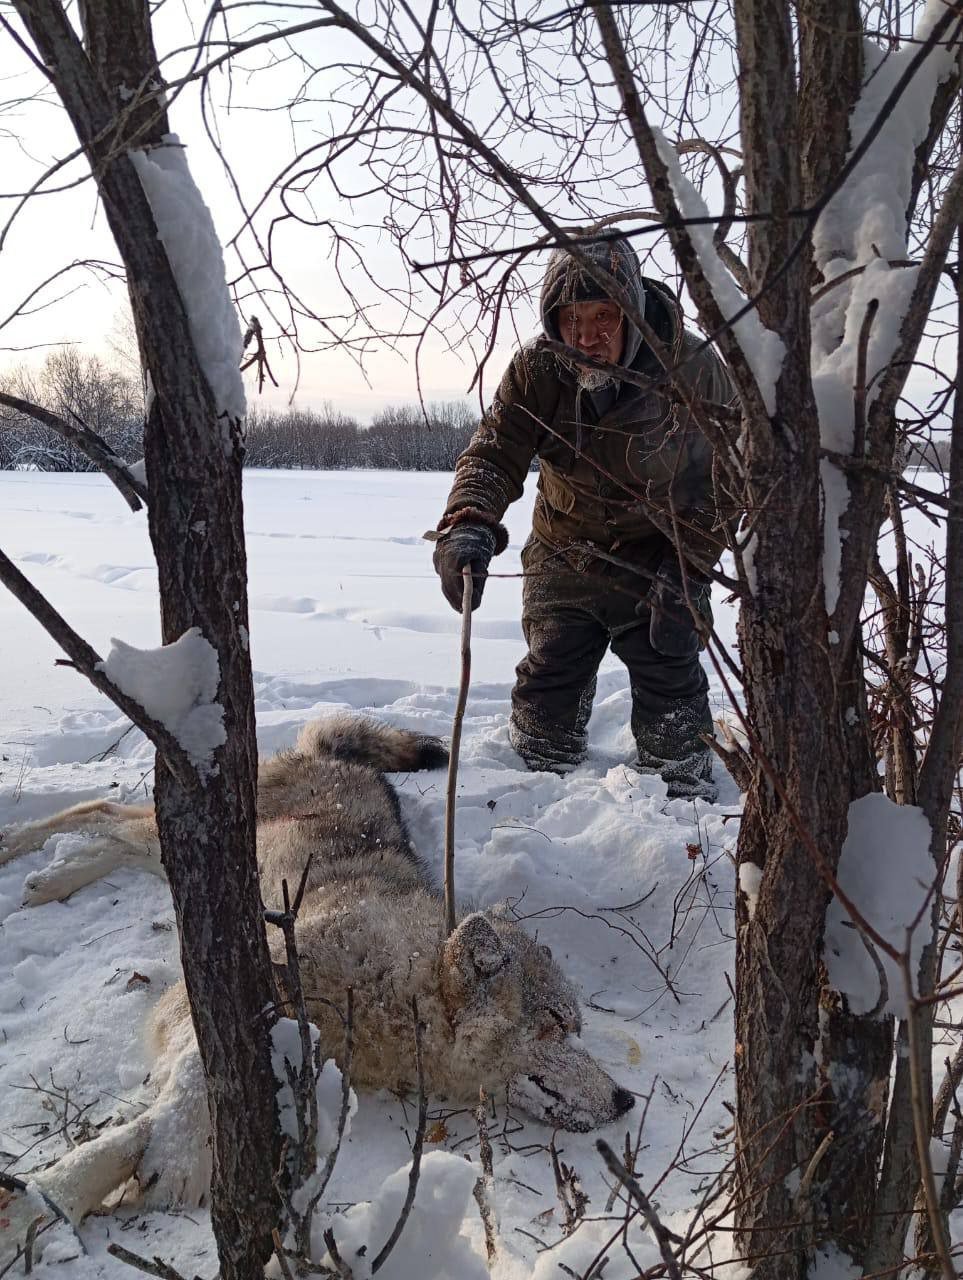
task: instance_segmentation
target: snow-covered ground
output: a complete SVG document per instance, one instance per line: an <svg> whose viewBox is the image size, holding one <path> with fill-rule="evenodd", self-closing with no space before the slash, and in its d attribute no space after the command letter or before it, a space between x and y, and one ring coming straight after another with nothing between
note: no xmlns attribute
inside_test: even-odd
<svg viewBox="0 0 963 1280"><path fill-rule="evenodd" d="M728 1158L713 1135L728 1129L733 1092L730 994L737 790L723 777L719 805L666 800L664 783L632 772L628 690L623 668L609 657L601 670L588 762L566 779L523 771L507 740L507 718L514 665L521 656L519 553L530 519L531 492L508 513L511 539L474 622L473 679L465 727L457 818L458 895L482 906L509 899L583 989L586 1046L639 1100L634 1112L602 1134L618 1152L638 1144L637 1173L668 1227L682 1234L693 1225L693 1210ZM265 754L292 744L302 723L331 709L354 708L429 733L448 734L459 670L458 619L442 598L421 533L437 520L451 477L442 474L252 472L246 478L252 645L260 748ZM65 1148L66 1136L132 1113L151 1092L141 1031L149 1008L179 971L169 895L162 882L133 870L116 873L62 903L21 910L23 877L45 864L40 852L0 869L0 1168L23 1176ZM71 670L53 665L59 651L15 600L0 595L3 685L0 694L0 829L94 796L143 800L151 786L152 748L110 704ZM103 656L113 635L142 648L159 644L155 574L143 514L133 515L101 476L0 473L0 545ZM501 1109L493 1129L499 1237L495 1280L582 1274L622 1228L622 1209L612 1205L593 1135L558 1134L561 1159L576 1171L590 1200L583 1224L566 1240L544 1127ZM111 1215L87 1220L77 1240L64 1225L52 1229L36 1273L82 1280L129 1277L133 1272L104 1252L112 1240L144 1256L158 1255L186 1276L213 1277L217 1264L206 1214L147 1214L123 1205ZM408 1160L415 1118L411 1100L364 1094L327 1195L330 1212L369 1198ZM441 865L444 779L436 772L396 779L416 846L434 867ZM478 1164L474 1122L433 1103L430 1151L451 1151ZM634 1275L660 1258L652 1238L634 1225L628 1237L635 1263L616 1241L604 1280ZM485 1257L481 1222L470 1198L461 1230L480 1260ZM730 640L735 618L717 597L717 625ZM401 1254L381 1274L407 1280L410 1268ZM717 708L723 696L710 672Z"/></svg>

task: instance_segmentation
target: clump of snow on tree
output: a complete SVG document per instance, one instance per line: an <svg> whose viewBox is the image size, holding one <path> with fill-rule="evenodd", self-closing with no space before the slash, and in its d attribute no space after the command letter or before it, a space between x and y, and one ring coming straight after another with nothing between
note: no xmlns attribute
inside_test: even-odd
<svg viewBox="0 0 963 1280"><path fill-rule="evenodd" d="M198 360L210 386L219 415L241 420L246 412L245 394L239 368L243 347L238 318L227 287L222 248L210 212L190 172L184 147L176 135L168 134L161 146L129 152L151 208L160 241L164 245L187 316Z"/></svg>
<svg viewBox="0 0 963 1280"><path fill-rule="evenodd" d="M753 310L734 324L733 331L754 375L768 413L774 415L776 403L776 388L785 355L785 346L778 335L764 326L757 311ZM745 304L747 300L720 258L713 242L711 225L688 225L688 233L716 302L725 318L733 317ZM675 202L684 218L708 218L708 210L701 196L682 172L676 150L658 130L653 130L660 157L667 168Z"/></svg>
<svg viewBox="0 0 963 1280"><path fill-rule="evenodd" d="M393 1250L385 1272L395 1280L489 1280L488 1268L481 1253L456 1228L469 1214L471 1197L479 1171L477 1165L449 1152L433 1151L422 1159L416 1197L403 1232ZM323 1238L323 1231L330 1227L342 1258L352 1270L355 1280L367 1280L372 1274L371 1265L392 1232L406 1198L410 1166L405 1166L388 1177L372 1201L356 1204L344 1214L322 1218L314 1227L313 1253L325 1265L332 1266Z"/></svg>
<svg viewBox="0 0 963 1280"><path fill-rule="evenodd" d="M907 948L907 932L922 911L923 915L913 933L910 948L910 970L915 980L929 927L926 899L935 874L930 848L932 833L927 819L919 807L897 805L885 795L872 793L850 804L847 835L842 848L837 876L841 888L877 933L901 953ZM846 996L854 1014L866 1014L878 1006L881 994L878 970L858 931L839 899L834 897L827 914L824 956L830 985ZM907 1017L908 1005L903 976L898 965L878 948L874 947L886 977L887 998L879 1013Z"/></svg>
<svg viewBox="0 0 963 1280"><path fill-rule="evenodd" d="M297 1074L301 1067L301 1041L297 1020L281 1017L271 1030L271 1052L272 1070L278 1082L277 1103L282 1133L296 1139L298 1135L297 1115L294 1095L290 1085L288 1069ZM336 1141L338 1117L340 1110L341 1073L333 1059L324 1063L317 1082L318 1108L318 1150L330 1151ZM319 1037L318 1027L309 1024L312 1050L316 1047ZM356 1100L349 1110L353 1113L356 1108Z"/></svg>
<svg viewBox="0 0 963 1280"><path fill-rule="evenodd" d="M754 917L762 878L762 868L751 862L745 861L740 864L738 872L738 881L739 889L747 897L747 909L750 920Z"/></svg>
<svg viewBox="0 0 963 1280"><path fill-rule="evenodd" d="M940 83L954 70L956 50L939 43L926 55L863 157L820 216L813 233L814 258L826 285L839 281L815 303L812 313L812 373L823 447L847 455L854 450L854 406L859 338L870 302L879 303L866 346L866 411L876 397L883 372L895 354L902 324L918 275L918 268L904 265L907 255L907 217L916 148L927 136L934 96ZM870 41L864 41L865 85L850 117L851 155L865 138L892 91L945 9L944 0L929 0L912 38L901 50L888 53ZM839 600L842 522L850 496L844 472L829 460L821 462L824 510L824 575L827 613L832 614Z"/></svg>
<svg viewBox="0 0 963 1280"><path fill-rule="evenodd" d="M215 700L220 677L218 654L197 628L191 628L172 644L142 651L114 637L108 658L98 666L123 693L137 701L150 717L168 729L202 773L210 773L213 752L226 741L223 709Z"/></svg>

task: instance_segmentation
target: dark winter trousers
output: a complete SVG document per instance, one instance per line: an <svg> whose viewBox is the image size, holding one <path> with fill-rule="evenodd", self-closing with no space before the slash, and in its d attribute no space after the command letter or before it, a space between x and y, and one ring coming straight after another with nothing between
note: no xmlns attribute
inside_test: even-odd
<svg viewBox="0 0 963 1280"><path fill-rule="evenodd" d="M530 767L561 771L581 763L586 751L586 729L595 693L597 670L609 645L629 671L632 704L631 725L641 761L667 776L658 764L705 756L707 750L699 735L712 730L705 675L697 656L671 659L656 652L649 643L649 610L639 606L648 589L649 579L593 557L584 566L532 538L521 554L524 570L522 625L529 652L516 669L517 680L512 694L511 743Z"/></svg>

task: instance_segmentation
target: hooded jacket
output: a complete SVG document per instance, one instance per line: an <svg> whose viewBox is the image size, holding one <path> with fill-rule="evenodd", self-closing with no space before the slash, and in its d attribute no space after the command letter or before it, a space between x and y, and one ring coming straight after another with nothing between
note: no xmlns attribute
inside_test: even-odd
<svg viewBox="0 0 963 1280"><path fill-rule="evenodd" d="M456 464L455 480L439 528L473 520L498 525L508 505L519 497L534 457L539 459L538 491L533 518L533 534L544 544L580 557L593 546L650 569L657 567L672 545L667 533L674 514L684 555L696 569L710 569L726 544L714 489L711 445L685 410L675 405L663 391L622 382L599 393L580 388L575 365L547 350L541 337L517 351L482 422ZM642 276L637 257L627 240L614 239L589 246L594 257L634 299L639 310L678 363L702 344L700 338L684 329L679 304L663 283ZM608 296L565 251L556 251L549 260L541 295L543 333L559 341L557 310L563 303L602 299ZM732 400L733 390L719 358L709 347L682 365L681 376L697 397L726 405ZM628 324L621 364L657 380L663 370L634 325Z"/></svg>

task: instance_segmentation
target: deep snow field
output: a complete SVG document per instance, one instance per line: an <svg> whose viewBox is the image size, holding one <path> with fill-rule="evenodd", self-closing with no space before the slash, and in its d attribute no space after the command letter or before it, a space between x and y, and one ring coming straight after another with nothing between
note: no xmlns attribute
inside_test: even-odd
<svg viewBox="0 0 963 1280"><path fill-rule="evenodd" d="M513 667L522 655L519 578L491 579L473 627L473 677L465 725L456 826L458 897L484 907L508 899L583 990L585 1046L639 1099L633 1112L601 1133L617 1151L642 1139L635 1169L669 1229L685 1235L699 1201L729 1156L715 1138L731 1125L731 1097L734 851L741 798L725 776L718 805L666 800L664 783L632 772L628 685L621 664L607 657L600 676L588 762L566 778L524 772L506 737ZM459 672L458 620L441 595L421 533L435 524L451 479L444 474L248 472L246 482L252 649L260 748L264 754L292 744L302 723L333 709L353 708L420 731L448 736ZM0 869L0 1169L23 1177L61 1151L78 1133L133 1114L150 1092L142 1028L153 1002L179 972L169 893L158 879L133 870L116 873L59 904L21 909L23 877L49 863L56 839L47 848ZM91 797L143 801L151 789L153 749L116 709L74 672L54 665L59 650L12 596L0 594L0 830ZM144 648L159 644L155 572L143 513L131 514L109 482L97 475L0 474L0 545L103 657L113 635ZM623 1208L612 1205L593 1135L557 1134L557 1147L589 1197L585 1221L565 1239L544 1126L499 1107L492 1127L499 1229L495 1279L581 1277L614 1237L604 1280L619 1280L660 1261L652 1236L633 1223L628 1236L635 1264L618 1242ZM143 1256L159 1256L187 1277L216 1275L216 1256L206 1213L144 1213L124 1202L113 1214L88 1218L77 1237L62 1224L49 1229L34 1275L104 1280L137 1274L104 1252L112 1239ZM392 1280L436 1275L423 1240L446 1237L451 1277L486 1275L482 1222L455 1166L432 1154L409 1233L380 1274ZM378 1195L387 1177L407 1165L417 1109L412 1100L363 1093L324 1206L326 1216ZM395 778L416 848L441 873L445 776L438 772ZM429 1149L479 1164L473 1120L432 1100ZM508 514L511 545L492 570L516 574L535 484ZM717 628L731 641L735 616L716 593ZM465 1207L460 1242L447 1216ZM710 672L715 710L725 707L722 691Z"/></svg>

